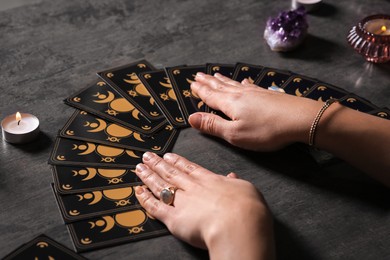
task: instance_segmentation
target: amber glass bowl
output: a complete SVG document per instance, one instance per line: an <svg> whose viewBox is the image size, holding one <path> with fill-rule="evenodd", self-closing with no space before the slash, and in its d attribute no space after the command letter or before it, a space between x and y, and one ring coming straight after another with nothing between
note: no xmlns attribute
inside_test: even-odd
<svg viewBox="0 0 390 260"><path fill-rule="evenodd" d="M360 54L364 57L367 61L375 63L384 63L390 61L390 35L383 35L375 34L366 30L365 28L366 23L373 20L380 19L390 20L390 15L378 14L369 16L360 21L356 26L352 27L347 37L348 43Z"/></svg>

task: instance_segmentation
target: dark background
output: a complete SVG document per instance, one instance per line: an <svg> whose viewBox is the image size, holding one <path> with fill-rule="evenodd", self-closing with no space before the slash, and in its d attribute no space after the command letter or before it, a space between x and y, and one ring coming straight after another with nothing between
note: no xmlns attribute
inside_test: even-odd
<svg viewBox="0 0 390 260"><path fill-rule="evenodd" d="M375 65L367 62L348 45L346 37L351 27L367 15L390 12L390 1L369 0L326 1L317 12L309 15L309 34L302 46L293 52L283 54L270 51L262 36L267 18L289 8L290 1L231 0L163 1L141 0L130 1L22 0L15 1L5 0L0 5L0 118L18 111L32 113L40 119L42 132L38 140L28 145L13 146L1 140L0 157L0 258L42 232L71 248L72 244L66 227L63 223L50 186L52 175L47 161L57 132L75 110L62 103L66 97L94 82L96 72L146 58L157 67L212 62L228 63L245 62L289 70L333 84L364 97L381 107L390 105L390 64ZM389 191L381 185L345 163L338 163L325 167L318 167L306 153L300 151L294 146L275 153L253 153L230 147L223 142L200 134L191 128L182 131L173 151L190 159L220 174L226 174L233 171L256 185L263 193L274 215L277 248L279 259L390 259L390 234ZM84 254L89 259L189 259L208 258L207 252L193 248L171 236L157 238L99 250Z"/></svg>

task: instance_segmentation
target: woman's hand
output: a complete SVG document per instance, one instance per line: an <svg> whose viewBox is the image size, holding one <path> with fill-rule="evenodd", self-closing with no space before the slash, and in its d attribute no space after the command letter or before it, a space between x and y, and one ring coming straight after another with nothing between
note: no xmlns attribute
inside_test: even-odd
<svg viewBox="0 0 390 260"><path fill-rule="evenodd" d="M211 259L255 259L272 258L274 254L272 223L272 219L262 196L252 184L244 180L238 179L234 173L230 173L227 177L216 174L175 154L165 154L164 159L152 153L146 152L143 157L143 164L136 165L136 173L149 189L142 187L136 187L136 195L141 205L153 216L165 223L172 234L194 246L209 249ZM168 187L173 187L177 188L174 199L173 205L168 205L159 200L161 190Z"/></svg>
<svg viewBox="0 0 390 260"><path fill-rule="evenodd" d="M260 88L244 80L242 84L232 80L219 74L214 76L198 73L195 78L195 82L191 84L191 88L207 105L216 110L220 110L232 120L227 120L215 114L198 112L191 115L189 119L190 124L195 128L205 133L213 135L224 139L235 146L251 150L265 151L276 150L294 142L307 142L311 124L316 114L321 107L323 103Z"/></svg>

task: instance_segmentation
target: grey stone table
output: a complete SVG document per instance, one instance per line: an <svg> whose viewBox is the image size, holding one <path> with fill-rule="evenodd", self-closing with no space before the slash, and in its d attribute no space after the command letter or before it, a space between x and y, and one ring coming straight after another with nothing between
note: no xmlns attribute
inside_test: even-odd
<svg viewBox="0 0 390 260"><path fill-rule="evenodd" d="M68 231L63 223L50 187L52 177L47 161L57 132L74 111L61 102L64 98L93 82L97 71L145 58L158 67L186 64L203 64L207 62L234 63L239 61L290 70L328 82L367 98L379 106L390 106L390 64L374 65L366 62L347 45L346 36L351 27L365 16L377 13L390 13L390 1L368 0L335 1L327 0L317 12L309 15L310 33L302 47L293 52L284 54L271 52L262 37L266 18L290 7L290 2L286 0L271 1L249 0L214 1L200 0L195 1L107 0L102 1L62 0L5 0L0 5L0 118L19 110L39 116L42 132L38 140L28 145L15 146L2 141L0 151L0 257L42 232L72 248ZM233 171L256 185L263 193L274 215L277 250L280 259L390 259L390 194L388 190L344 162L318 168L308 155L291 147L275 153L253 153L234 148L221 141L200 134L191 128L182 131L173 151L186 157L222 175ZM171 236L156 238L95 251L83 254L90 259L208 259L207 252L193 248Z"/></svg>

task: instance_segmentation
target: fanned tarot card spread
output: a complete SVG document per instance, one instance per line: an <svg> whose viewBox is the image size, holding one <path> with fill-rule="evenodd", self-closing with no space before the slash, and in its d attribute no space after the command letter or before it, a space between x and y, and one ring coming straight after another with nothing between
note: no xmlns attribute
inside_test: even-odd
<svg viewBox="0 0 390 260"><path fill-rule="evenodd" d="M380 109L376 109L369 112L369 114L374 115L378 117L390 120L390 109L386 108L378 108Z"/></svg>
<svg viewBox="0 0 390 260"><path fill-rule="evenodd" d="M315 85L318 81L315 79L307 77L300 75L291 75L281 87L285 92L285 93L297 96L302 96Z"/></svg>
<svg viewBox="0 0 390 260"><path fill-rule="evenodd" d="M154 120L164 118L162 112L160 111L153 98L138 77L137 74L143 72L147 71L156 70L150 63L145 60L142 60L137 62L115 68L110 69L97 73L100 77L112 87L116 89L119 93L137 108L140 112L151 120Z"/></svg>
<svg viewBox="0 0 390 260"><path fill-rule="evenodd" d="M260 86L258 87L266 88L274 86L279 87L281 87L287 80L292 74L290 71L280 70L272 68L264 67L261 73L255 81L254 84Z"/></svg>
<svg viewBox="0 0 390 260"><path fill-rule="evenodd" d="M172 85L177 98L186 121L188 121L188 117L193 113L198 112L208 112L208 108L204 102L196 95L192 91L190 87L191 83L195 80L196 73L201 72L205 73L207 69L203 66L181 66L166 68L166 72L169 78Z"/></svg>
<svg viewBox="0 0 390 260"><path fill-rule="evenodd" d="M131 103L126 99L121 96L118 92L103 81L100 81L95 84L87 88L82 90L66 99L65 102L69 105L111 121L144 134L152 134L164 126L168 122L163 118L157 119L152 121L148 119Z"/></svg>
<svg viewBox="0 0 390 260"><path fill-rule="evenodd" d="M88 258L85 258L66 247L43 234L41 234L27 243L24 244L3 258L3 260L17 260L36 259L34 260L43 259L53 260L56 259L79 260L85 260Z"/></svg>
<svg viewBox="0 0 390 260"><path fill-rule="evenodd" d="M72 165L94 167L133 168L138 164L142 162L142 156L143 152L98 144L89 142L70 139L57 137L49 161L50 164L55 165Z"/></svg>
<svg viewBox="0 0 390 260"><path fill-rule="evenodd" d="M104 189L121 188L131 185L141 185L142 183L136 174L134 169L128 168L105 168L91 167L69 166L52 165L54 185L55 190L60 194L70 194L88 192Z"/></svg>
<svg viewBox="0 0 390 260"><path fill-rule="evenodd" d="M340 104L341 104L352 109L358 110L358 111L367 113L368 112L378 109L378 107L365 99L358 96L354 94L348 94L348 95L339 100Z"/></svg>
<svg viewBox="0 0 390 260"><path fill-rule="evenodd" d="M215 75L213 74L218 73L226 77L231 78L233 74L234 70L234 65L230 64L213 63L210 63L206 64L206 73L210 75Z"/></svg>
<svg viewBox="0 0 390 260"><path fill-rule="evenodd" d="M169 124L167 123L164 128L157 131L154 135L150 136L145 135L124 127L120 125L113 123L107 121L90 114L84 111L76 110L75 112L60 132L60 136L62 137L80 140L128 149L143 151L150 151L161 154L166 153L172 146L178 135L178 131Z"/></svg>
<svg viewBox="0 0 390 260"><path fill-rule="evenodd" d="M317 100L322 102L326 102L327 100L332 98L335 99L339 99L347 95L349 93L343 89L340 88L329 84L323 83L316 83L310 90L306 92L303 96L310 99Z"/></svg>
<svg viewBox="0 0 390 260"><path fill-rule="evenodd" d="M87 220L83 220L76 222L67 225L69 230L77 252L79 252L116 245L123 243L141 240L169 234L169 232L164 224L150 216L144 209L135 209L128 211L115 214L109 214Z"/></svg>
<svg viewBox="0 0 390 260"><path fill-rule="evenodd" d="M137 208L137 209L142 208L135 196L134 186L128 186L126 187L112 189L89 191L89 192L66 195L60 195L53 189L59 207L65 223L68 223L103 215L126 211Z"/></svg>
<svg viewBox="0 0 390 260"><path fill-rule="evenodd" d="M237 63L235 66L234 71L232 77L233 80L240 82L242 82L242 80L246 79L250 80L248 81L253 84L255 81L259 76L264 67L260 65L256 65L243 63Z"/></svg>
<svg viewBox="0 0 390 260"><path fill-rule="evenodd" d="M166 74L164 70L155 70L157 71L143 72L138 74L139 78L147 89L154 99L156 103L164 115L171 125L178 128L187 126L184 116L182 112L176 95L171 84L170 80Z"/></svg>

